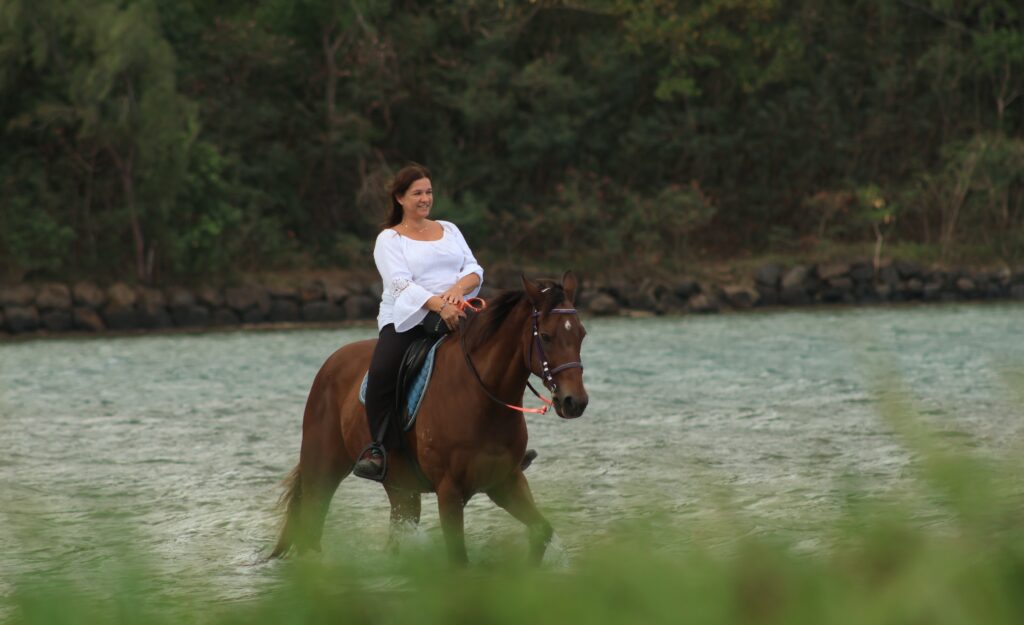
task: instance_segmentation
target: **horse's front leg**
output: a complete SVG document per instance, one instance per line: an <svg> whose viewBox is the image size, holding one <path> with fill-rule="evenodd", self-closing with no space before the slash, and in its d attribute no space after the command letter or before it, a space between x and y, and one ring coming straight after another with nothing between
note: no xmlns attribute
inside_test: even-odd
<svg viewBox="0 0 1024 625"><path fill-rule="evenodd" d="M464 534L464 508L466 500L461 490L456 487L450 480L444 480L437 490L439 514L449 557L454 564L463 565L468 563Z"/></svg>
<svg viewBox="0 0 1024 625"><path fill-rule="evenodd" d="M530 561L535 564L540 564L554 531L551 526L538 510L535 504L527 481L521 470L516 470L509 480L500 486L488 492L489 497L499 506L506 510L515 518L526 525L528 529L530 542Z"/></svg>
<svg viewBox="0 0 1024 625"><path fill-rule="evenodd" d="M393 551L397 551L400 545L400 534L410 529L419 523L421 510L421 495L417 491L385 486L386 492L391 506L389 546Z"/></svg>

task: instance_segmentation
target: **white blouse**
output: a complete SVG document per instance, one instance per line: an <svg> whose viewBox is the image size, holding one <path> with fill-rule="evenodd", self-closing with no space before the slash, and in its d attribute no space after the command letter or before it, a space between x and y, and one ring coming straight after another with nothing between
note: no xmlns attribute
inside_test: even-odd
<svg viewBox="0 0 1024 625"><path fill-rule="evenodd" d="M386 228L377 237L374 250L374 259L383 283L383 293L378 316L378 330L393 322L396 332L405 332L421 322L428 312L424 305L431 296L441 294L465 276L475 272L483 282L483 269L477 262L458 228L450 222L438 220L443 229L442 238L434 241L417 241L401 235L392 229ZM467 297L474 297L480 290L479 284Z"/></svg>

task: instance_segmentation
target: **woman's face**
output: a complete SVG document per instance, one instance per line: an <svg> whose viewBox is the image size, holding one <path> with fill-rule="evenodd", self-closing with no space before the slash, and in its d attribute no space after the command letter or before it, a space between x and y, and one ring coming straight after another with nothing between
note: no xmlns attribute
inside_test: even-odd
<svg viewBox="0 0 1024 625"><path fill-rule="evenodd" d="M418 220L427 218L431 209L433 199L431 181L427 178L422 178L412 183L403 195L399 199L399 203L402 205L404 217Z"/></svg>

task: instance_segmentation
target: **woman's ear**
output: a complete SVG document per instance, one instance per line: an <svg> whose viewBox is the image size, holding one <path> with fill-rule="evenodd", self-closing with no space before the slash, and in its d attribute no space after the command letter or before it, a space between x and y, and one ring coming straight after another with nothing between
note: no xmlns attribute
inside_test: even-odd
<svg viewBox="0 0 1024 625"><path fill-rule="evenodd" d="M562 277L562 287L569 302L574 303L575 301L575 296L577 288L577 280L572 271L568 269Z"/></svg>

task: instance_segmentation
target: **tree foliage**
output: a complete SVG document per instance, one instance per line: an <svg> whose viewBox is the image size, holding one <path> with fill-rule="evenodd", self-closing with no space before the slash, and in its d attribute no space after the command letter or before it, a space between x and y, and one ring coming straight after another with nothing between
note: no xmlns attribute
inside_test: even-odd
<svg viewBox="0 0 1024 625"><path fill-rule="evenodd" d="M278 267L364 264L387 201L383 190L391 172L411 159L433 168L438 214L458 221L485 258L625 267L680 263L697 251L719 254L778 250L803 241L861 241L898 240L936 244L948 251L967 245L1012 262L1024 254L1024 10L1009 0L594 0L408 2L399 0L215 2L206 0L0 0L0 264L11 274L123 277L149 282ZM878 203L900 209L884 221L873 218Z"/></svg>

